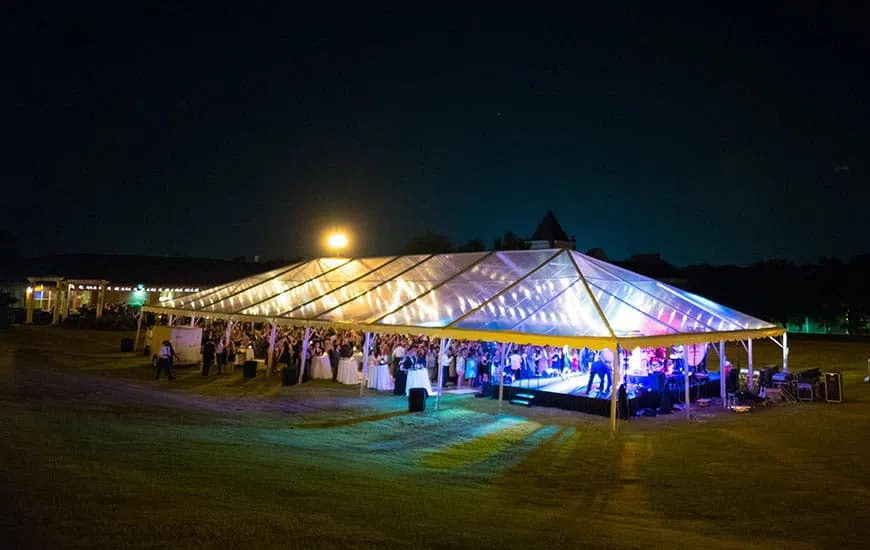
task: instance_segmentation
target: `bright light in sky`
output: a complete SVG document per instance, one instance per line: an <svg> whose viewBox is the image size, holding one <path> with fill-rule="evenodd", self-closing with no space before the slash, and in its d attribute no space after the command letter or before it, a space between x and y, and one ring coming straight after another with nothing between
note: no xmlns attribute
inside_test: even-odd
<svg viewBox="0 0 870 550"><path fill-rule="evenodd" d="M330 233L327 238L327 245L330 250L337 251L344 249L348 244L348 237L343 233Z"/></svg>

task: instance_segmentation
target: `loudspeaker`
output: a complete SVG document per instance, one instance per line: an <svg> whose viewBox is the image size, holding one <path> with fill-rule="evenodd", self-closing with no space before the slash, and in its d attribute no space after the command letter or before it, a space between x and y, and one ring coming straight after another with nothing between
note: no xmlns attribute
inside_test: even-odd
<svg viewBox="0 0 870 550"><path fill-rule="evenodd" d="M257 367L257 361L246 361L243 366L243 372L244 378L249 379L256 377Z"/></svg>
<svg viewBox="0 0 870 550"><path fill-rule="evenodd" d="M409 390L408 400L409 406L409 412L421 412L425 411L426 394L426 390L422 388L413 388Z"/></svg>

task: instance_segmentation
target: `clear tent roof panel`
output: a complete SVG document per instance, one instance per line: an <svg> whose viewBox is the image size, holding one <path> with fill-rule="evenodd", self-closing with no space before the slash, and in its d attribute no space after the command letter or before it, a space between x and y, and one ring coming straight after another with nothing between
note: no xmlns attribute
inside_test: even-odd
<svg viewBox="0 0 870 550"><path fill-rule="evenodd" d="M301 262L263 273L235 281L226 285L215 292L190 303L190 307L203 311L215 311L210 307L232 298L246 291L264 284L270 280L304 268L305 262Z"/></svg>
<svg viewBox="0 0 870 550"><path fill-rule="evenodd" d="M381 322L385 324L414 325L430 327L443 327L478 307L483 303L511 285L553 256L553 251L539 250L530 253L516 252L496 252L459 274L453 279L384 318Z"/></svg>
<svg viewBox="0 0 870 550"><path fill-rule="evenodd" d="M580 271L587 280L588 281L621 281L617 276L607 271L596 263L590 262L591 259L581 254L571 251L572 257Z"/></svg>
<svg viewBox="0 0 870 550"><path fill-rule="evenodd" d="M480 330L509 330L545 306L579 280L579 275L570 258L562 252L553 258L553 251L547 251L552 259L536 268L535 272L529 271L526 276L495 298L484 304L471 314L455 322L452 326L458 328Z"/></svg>
<svg viewBox="0 0 870 550"><path fill-rule="evenodd" d="M487 253L467 253L465 254L445 254L432 257L399 276L332 310L320 315L317 319L340 322L352 322L371 323L410 302L484 257Z"/></svg>
<svg viewBox="0 0 870 550"><path fill-rule="evenodd" d="M641 310L598 287L596 283L590 281L589 285L593 295L615 335L620 337L643 336L653 336L673 334L679 332L665 322L659 321L657 317Z"/></svg>
<svg viewBox="0 0 870 550"><path fill-rule="evenodd" d="M726 319L713 315L671 295L669 301L660 300L654 295L646 292L635 286L613 281L589 281L590 286L604 291L626 305L639 311L660 323L665 324L677 331L684 332L689 327L697 327L690 332L703 331L738 330L741 328Z"/></svg>
<svg viewBox="0 0 870 550"><path fill-rule="evenodd" d="M638 282L650 280L650 278L601 260L572 251L573 256L584 260L583 264L594 266L616 278L628 282Z"/></svg>
<svg viewBox="0 0 870 550"><path fill-rule="evenodd" d="M770 328L774 325L726 307L686 291L671 286L656 280L608 263L573 252L584 275L590 283L594 282L621 298L631 295L630 301L636 304L638 299L645 303L639 308L666 322L681 332L699 332ZM695 321L680 322L676 324L670 319L676 309L676 316L684 316ZM620 285L622 289L617 290L614 282ZM645 294L649 299L639 298Z"/></svg>
<svg viewBox="0 0 870 550"><path fill-rule="evenodd" d="M569 285L560 293L542 307L511 328L511 330L528 333L567 336L607 337L611 335L596 308L589 293L581 281L577 280ZM509 319L514 320L512 314Z"/></svg>
<svg viewBox="0 0 870 550"><path fill-rule="evenodd" d="M161 302L162 306L174 308L186 308L197 309L203 307L209 303L206 298L220 291L224 290L230 286L237 283L239 281L234 281L224 284L181 297L168 300Z"/></svg>
<svg viewBox="0 0 870 550"><path fill-rule="evenodd" d="M740 327L747 329L759 329L776 327L775 325L766 321L761 320L746 314L721 305L705 298L692 293L671 287L663 283L651 280L647 285L653 285L658 288L670 292L679 294L683 299L719 316L728 319Z"/></svg>
<svg viewBox="0 0 870 550"><path fill-rule="evenodd" d="M242 314L269 316L278 316L297 308L301 305L314 300L349 282L354 280L373 270L378 268L392 258L382 257L347 261L330 270L325 270L322 274L295 286L270 299L246 309L242 310Z"/></svg>
<svg viewBox="0 0 870 550"><path fill-rule="evenodd" d="M268 301L297 286L315 278L330 270L336 268L349 260L337 258L322 258L308 262L277 277L247 288L212 305L204 308L205 311L229 313L237 313L261 302Z"/></svg>
<svg viewBox="0 0 870 550"><path fill-rule="evenodd" d="M237 291L236 289L250 287L281 274L292 268L298 267L302 263L295 263L262 273L250 276L239 280L233 281L173 300L168 300L162 304L166 307L201 309L219 300L228 296Z"/></svg>
<svg viewBox="0 0 870 550"><path fill-rule="evenodd" d="M364 275L357 280L343 286L327 294L288 313L282 314L283 317L302 319L312 319L323 313L332 309L361 295L375 287L395 277L426 259L430 255L412 255L399 257Z"/></svg>

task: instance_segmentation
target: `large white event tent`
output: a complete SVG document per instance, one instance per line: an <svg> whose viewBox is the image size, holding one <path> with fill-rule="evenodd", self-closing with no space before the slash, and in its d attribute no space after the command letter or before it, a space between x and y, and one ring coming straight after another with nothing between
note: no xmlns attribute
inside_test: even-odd
<svg viewBox="0 0 870 550"><path fill-rule="evenodd" d="M782 336L783 362L787 369L787 342L785 329L718 304L707 299L572 250L548 249L358 258L321 258L297 263L143 309L147 311L194 318L204 317L249 322L359 330L368 333L426 334L435 337L523 344L570 346L597 349L623 349L720 342L720 353L726 341L747 340L751 350L752 339Z"/></svg>

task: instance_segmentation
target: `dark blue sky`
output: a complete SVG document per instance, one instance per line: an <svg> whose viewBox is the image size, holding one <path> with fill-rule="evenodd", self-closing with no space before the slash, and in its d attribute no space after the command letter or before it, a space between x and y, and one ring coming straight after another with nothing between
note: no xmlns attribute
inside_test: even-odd
<svg viewBox="0 0 870 550"><path fill-rule="evenodd" d="M582 250L600 246L614 259L655 250L672 263L747 263L772 257L803 261L868 252L865 238L870 197L866 166L870 147L867 20L862 14L789 8L730 14L704 7L670 13L665 9L531 13L488 10L371 11L348 7L320 14L291 10L266 14L246 5L243 15L210 3L202 9L44 5L10 11L1 24L6 41L0 176L10 209L2 225L16 233L25 254L100 252L230 257L241 255L268 257L316 254L322 228L340 223L352 227L359 254L389 253L429 227L460 242L479 236L488 244L506 230L528 235L550 207Z"/></svg>

